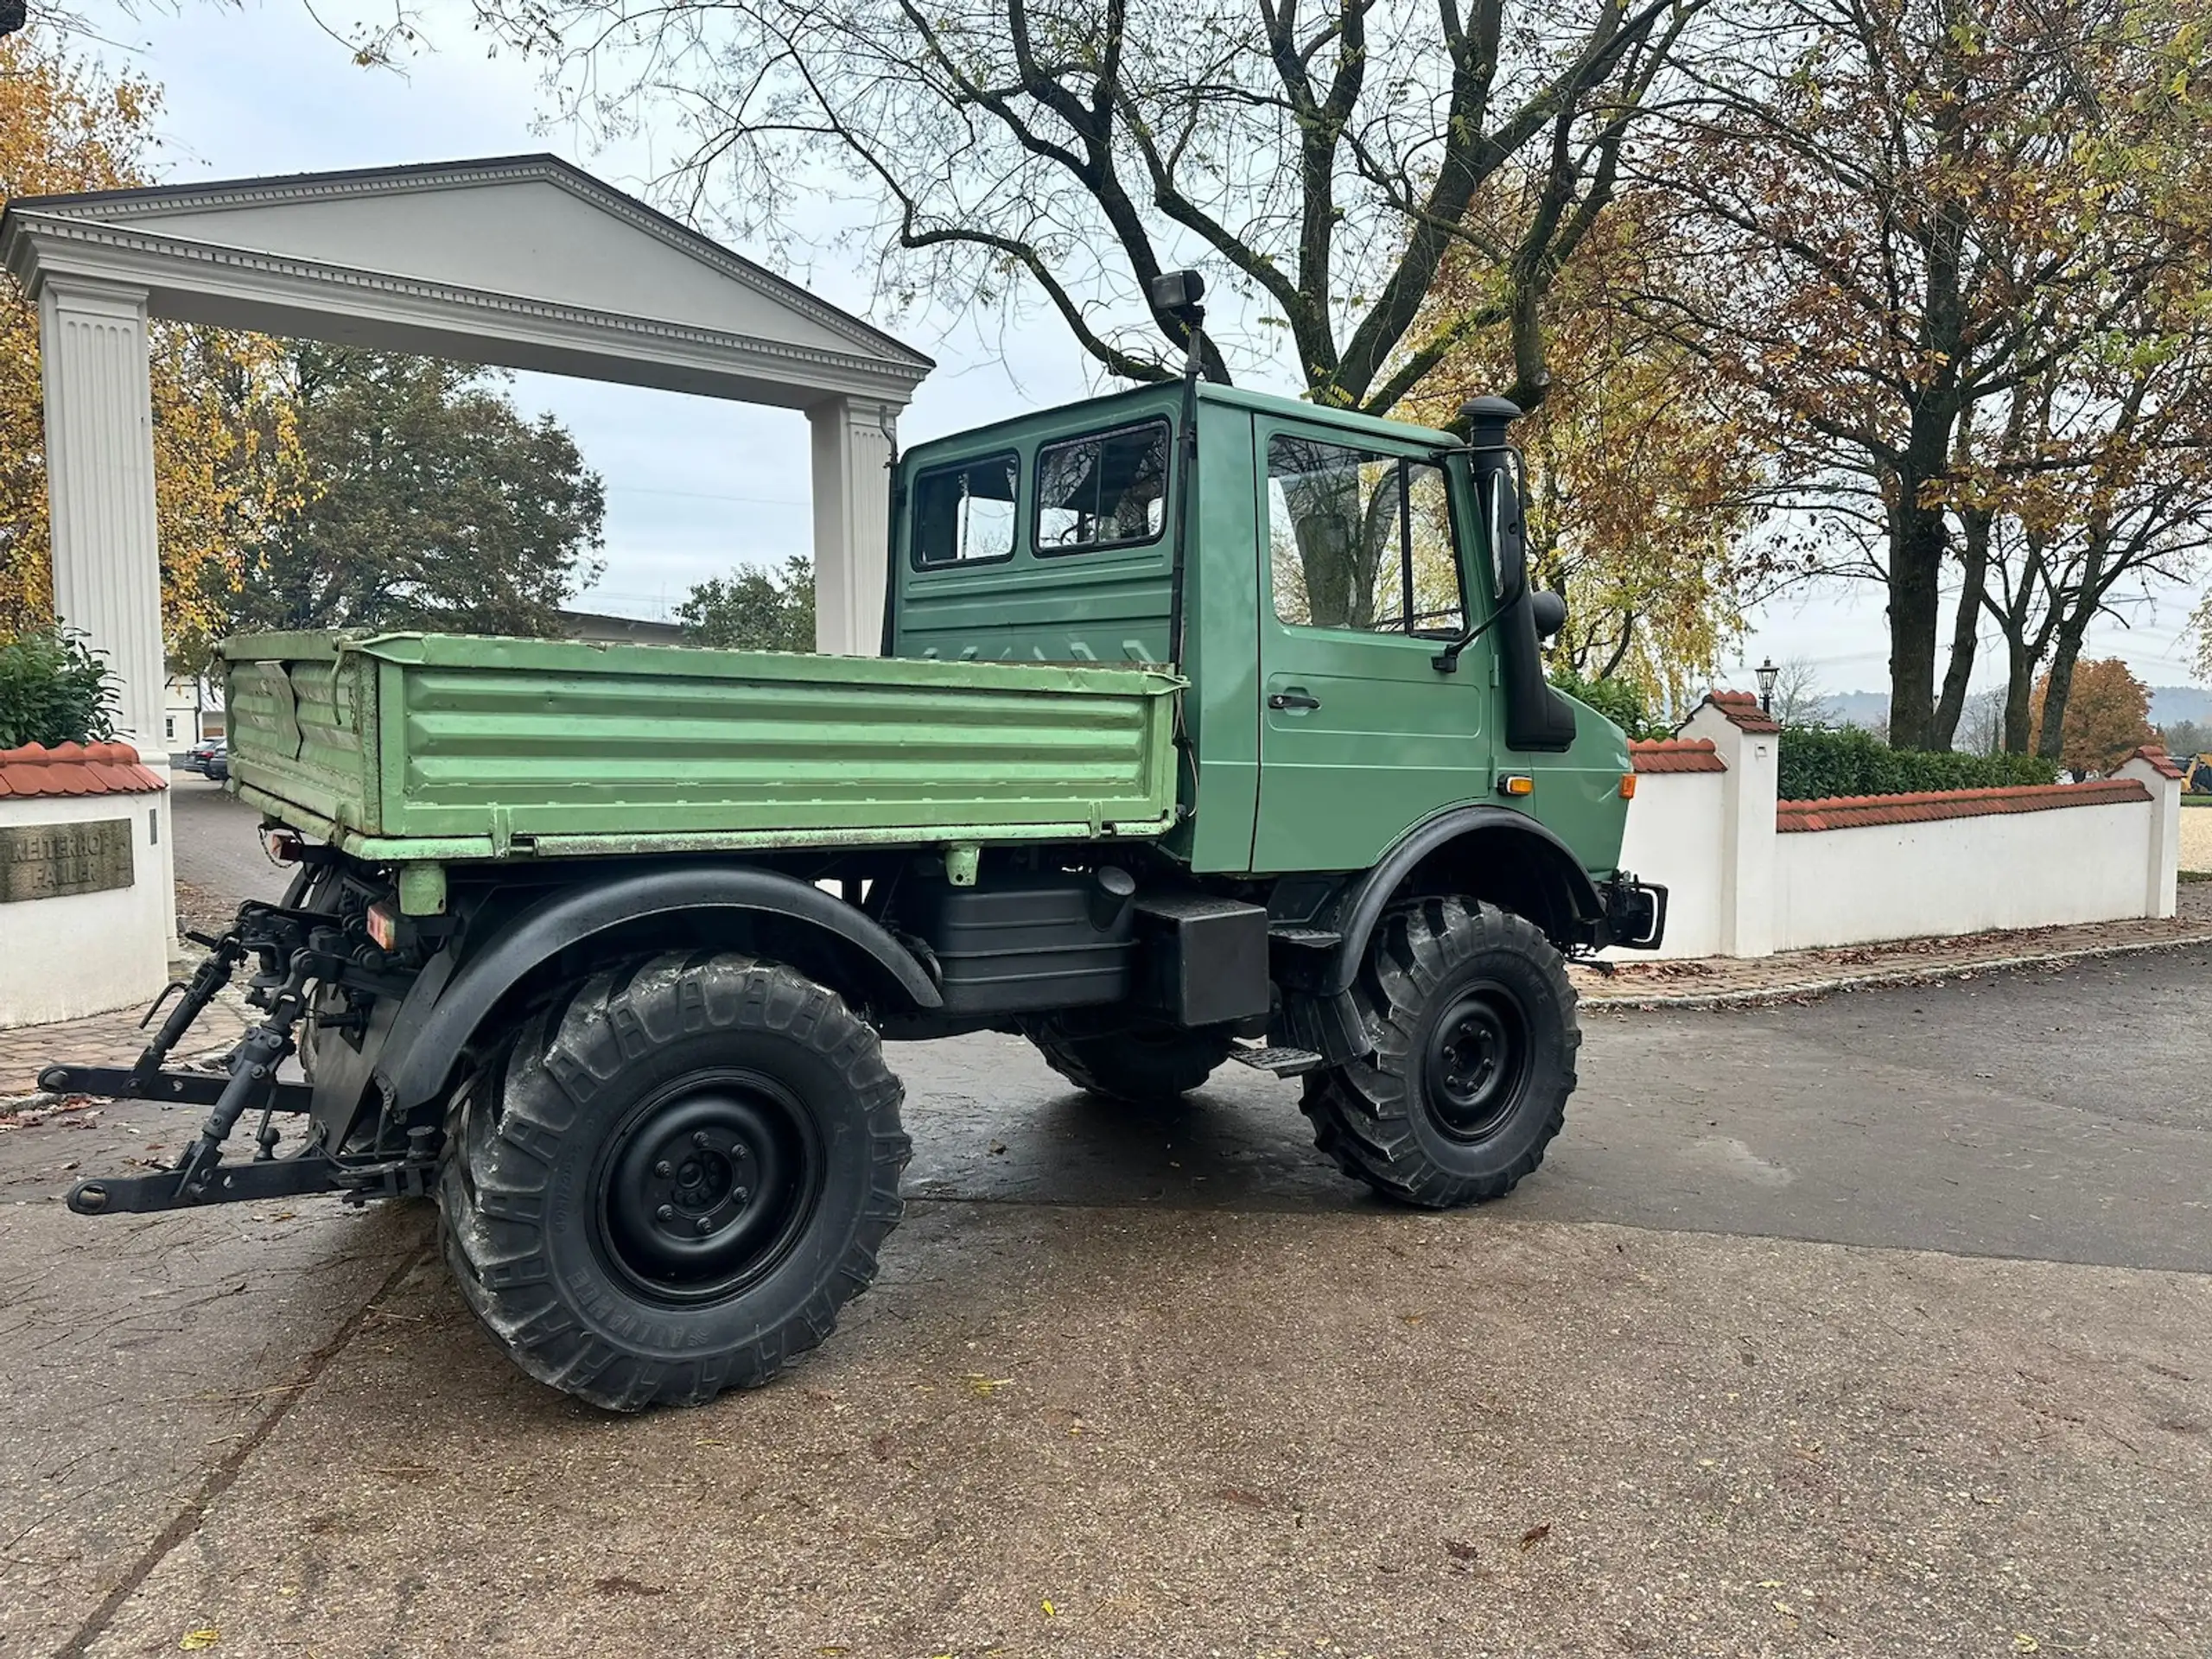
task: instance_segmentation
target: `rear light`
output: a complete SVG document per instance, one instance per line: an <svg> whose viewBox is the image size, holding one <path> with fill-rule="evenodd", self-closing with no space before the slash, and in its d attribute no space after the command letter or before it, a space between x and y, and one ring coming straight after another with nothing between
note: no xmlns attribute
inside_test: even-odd
<svg viewBox="0 0 2212 1659"><path fill-rule="evenodd" d="M366 930L371 939L381 950L389 952L396 949L398 929L398 918L391 900L385 899L372 905L366 913Z"/></svg>
<svg viewBox="0 0 2212 1659"><path fill-rule="evenodd" d="M300 862L303 855L302 842L296 834L288 830L277 829L268 832L265 840L266 851L270 858L278 863L291 864Z"/></svg>
<svg viewBox="0 0 2212 1659"><path fill-rule="evenodd" d="M1535 779L1529 774L1506 774L1500 779L1498 787L1502 793L1510 797L1524 797L1533 794L1535 785Z"/></svg>
<svg viewBox="0 0 2212 1659"><path fill-rule="evenodd" d="M1637 791L1637 777L1634 772L1621 774L1618 790L1619 797L1624 800L1634 798Z"/></svg>

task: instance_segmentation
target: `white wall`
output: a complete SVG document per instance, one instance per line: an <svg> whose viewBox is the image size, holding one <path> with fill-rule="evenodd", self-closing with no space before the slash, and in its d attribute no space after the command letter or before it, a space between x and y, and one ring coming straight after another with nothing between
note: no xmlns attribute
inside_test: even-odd
<svg viewBox="0 0 2212 1659"><path fill-rule="evenodd" d="M1775 893L1777 949L1789 950L2071 924L2143 916L2149 882L2151 801L1784 834L1776 836Z"/></svg>
<svg viewBox="0 0 2212 1659"><path fill-rule="evenodd" d="M1621 868L1669 888L1669 919L1659 951L1607 951L1611 958L1697 957L1720 954L1725 950L1720 923L1725 878L1722 822L1726 797L1726 773L1710 772L1639 773L1628 817L1621 856Z"/></svg>
<svg viewBox="0 0 2212 1659"><path fill-rule="evenodd" d="M132 824L134 882L128 888L0 904L0 1028L69 1019L149 1002L165 983L175 925L170 873L168 796L164 792L0 798L0 826L40 825L124 819Z"/></svg>
<svg viewBox="0 0 2212 1659"><path fill-rule="evenodd" d="M2175 914L2181 785L2162 766L2138 757L2113 775L2143 785L2150 798L1781 834L1776 827L1778 739L1708 702L1683 723L1683 736L1710 739L1723 772L1639 772L1624 838L1622 868L1670 890L1665 942L1657 953L1608 950L1609 958L1759 957L1783 950Z"/></svg>

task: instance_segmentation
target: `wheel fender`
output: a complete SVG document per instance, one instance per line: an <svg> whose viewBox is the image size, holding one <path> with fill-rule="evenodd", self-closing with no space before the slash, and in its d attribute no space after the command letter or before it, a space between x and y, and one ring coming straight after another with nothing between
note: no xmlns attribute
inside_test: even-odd
<svg viewBox="0 0 2212 1659"><path fill-rule="evenodd" d="M1546 887L1546 914L1529 917L1561 945L1579 941L1578 936L1604 916L1604 906L1594 882L1567 843L1541 822L1502 806L1474 805L1449 810L1418 824L1389 849L1372 868L1349 881L1334 901L1332 927L1341 939L1318 988L1325 996L1347 991L1355 982L1375 930L1390 900L1406 878L1423 862L1468 836L1511 836Z"/></svg>
<svg viewBox="0 0 2212 1659"><path fill-rule="evenodd" d="M392 1106L404 1111L439 1096L455 1060L499 1002L524 976L563 951L622 925L659 916L709 912L771 916L814 928L860 952L881 970L883 988L906 1004L899 1013L928 1012L943 1007L937 984L914 956L879 923L836 897L780 872L751 868L695 865L629 873L614 878L557 889L513 916L487 939L475 941L456 963L443 951L409 993L375 1071Z"/></svg>

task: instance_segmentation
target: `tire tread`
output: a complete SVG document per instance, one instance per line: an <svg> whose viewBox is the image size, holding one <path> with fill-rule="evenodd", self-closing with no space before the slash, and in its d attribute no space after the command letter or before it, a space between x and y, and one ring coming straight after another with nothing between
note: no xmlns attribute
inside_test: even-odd
<svg viewBox="0 0 2212 1659"><path fill-rule="evenodd" d="M450 1114L448 1155L438 1184L447 1259L464 1300L512 1359L531 1376L611 1411L703 1403L727 1389L761 1386L834 1332L841 1308L876 1279L881 1245L904 1214L898 1183L912 1148L899 1119L904 1089L885 1064L878 1036L835 992L783 965L732 952L691 951L645 957L586 977L565 997L520 1020L495 1065L461 1090ZM794 1316L734 1348L685 1359L629 1352L575 1317L556 1284L546 1249L543 1213L556 1149L588 1098L652 1051L713 1029L759 1029L793 1038L830 1061L865 1115L870 1150L870 1185L849 1236Z"/></svg>

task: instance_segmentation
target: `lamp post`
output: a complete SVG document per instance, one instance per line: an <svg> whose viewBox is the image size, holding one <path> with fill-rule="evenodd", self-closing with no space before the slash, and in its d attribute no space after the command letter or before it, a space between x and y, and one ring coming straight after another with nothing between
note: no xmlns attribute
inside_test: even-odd
<svg viewBox="0 0 2212 1659"><path fill-rule="evenodd" d="M1754 672L1759 689L1760 705L1763 712L1770 715L1772 694L1781 671L1769 656Z"/></svg>

